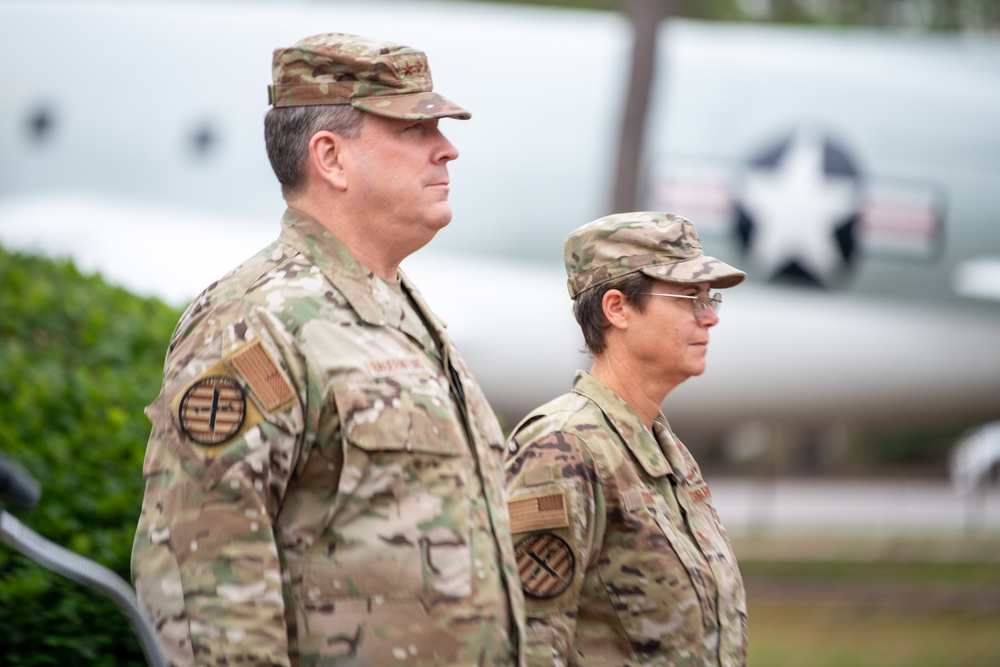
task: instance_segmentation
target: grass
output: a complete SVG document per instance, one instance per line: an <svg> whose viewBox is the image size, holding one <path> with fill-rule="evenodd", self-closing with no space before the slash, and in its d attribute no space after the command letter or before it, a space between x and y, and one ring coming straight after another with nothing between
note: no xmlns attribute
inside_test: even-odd
<svg viewBox="0 0 1000 667"><path fill-rule="evenodd" d="M749 667L995 667L1000 664L1000 612L995 610L876 607L826 603L821 600L794 602L751 601L749 605Z"/></svg>
<svg viewBox="0 0 1000 667"><path fill-rule="evenodd" d="M741 570L747 577L782 579L821 579L827 581L865 581L926 584L933 583L957 586L964 584L1000 586L1000 564L989 562L969 562L951 563L929 562L861 561L759 561L749 560L740 562Z"/></svg>
<svg viewBox="0 0 1000 667"><path fill-rule="evenodd" d="M1000 536L989 535L960 538L877 539L837 536L776 536L733 539L748 591L749 635L748 667L995 667L1000 664Z"/></svg>

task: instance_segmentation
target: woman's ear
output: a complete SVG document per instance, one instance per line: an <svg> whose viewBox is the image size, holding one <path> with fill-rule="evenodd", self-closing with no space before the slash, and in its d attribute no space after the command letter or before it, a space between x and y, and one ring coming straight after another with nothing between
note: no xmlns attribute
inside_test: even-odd
<svg viewBox="0 0 1000 667"><path fill-rule="evenodd" d="M611 326L617 329L627 329L631 309L625 296L620 290L614 289L609 289L602 298L602 308L605 318Z"/></svg>

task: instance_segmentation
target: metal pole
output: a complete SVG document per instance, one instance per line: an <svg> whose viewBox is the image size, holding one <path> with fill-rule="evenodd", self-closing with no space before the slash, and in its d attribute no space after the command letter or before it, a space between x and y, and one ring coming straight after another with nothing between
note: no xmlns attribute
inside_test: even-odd
<svg viewBox="0 0 1000 667"><path fill-rule="evenodd" d="M83 557L44 538L25 526L9 513L0 508L0 540L51 570L77 582L101 590L125 613L140 643L148 664L154 667L167 667L167 662L145 611L140 605L131 586L112 570Z"/></svg>
<svg viewBox="0 0 1000 667"><path fill-rule="evenodd" d="M647 113L651 94L659 28L663 18L669 15L670 0L629 0L627 13L633 30L634 40L632 64L621 129L618 158L612 201L612 212L627 212L636 210L639 206L639 191L638 184Z"/></svg>

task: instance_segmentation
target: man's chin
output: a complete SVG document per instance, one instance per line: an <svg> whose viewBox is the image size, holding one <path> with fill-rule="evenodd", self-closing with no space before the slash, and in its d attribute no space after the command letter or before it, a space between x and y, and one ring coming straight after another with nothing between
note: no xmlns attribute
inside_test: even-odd
<svg viewBox="0 0 1000 667"><path fill-rule="evenodd" d="M435 211L435 215L430 218L430 225L435 231L439 231L450 224L452 217L452 212L449 205L446 204Z"/></svg>
<svg viewBox="0 0 1000 667"><path fill-rule="evenodd" d="M422 237L419 241L419 248L426 246L434 239L438 232L445 228L451 222L451 216L449 212L449 215L438 218L431 218L426 220L421 228L421 235Z"/></svg>

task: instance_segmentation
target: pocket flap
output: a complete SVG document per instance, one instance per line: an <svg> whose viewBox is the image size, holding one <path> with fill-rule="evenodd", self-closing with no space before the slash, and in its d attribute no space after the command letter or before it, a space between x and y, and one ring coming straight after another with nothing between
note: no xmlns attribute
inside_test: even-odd
<svg viewBox="0 0 1000 667"><path fill-rule="evenodd" d="M433 380L418 388L404 386L396 380L348 385L334 390L335 401L342 420L345 438L358 447L367 451L409 451L453 456L458 455L468 446L455 416L451 398L442 392L435 391L436 384Z"/></svg>

